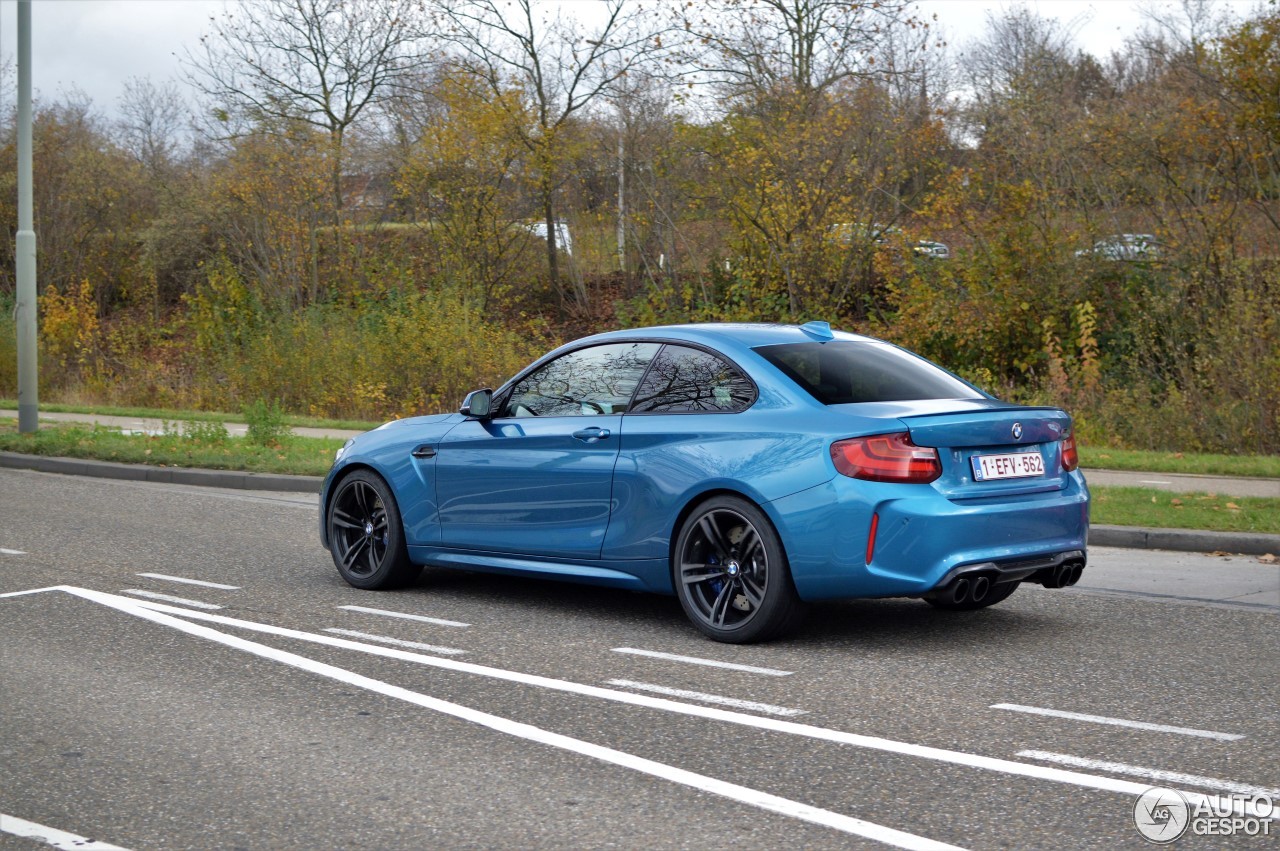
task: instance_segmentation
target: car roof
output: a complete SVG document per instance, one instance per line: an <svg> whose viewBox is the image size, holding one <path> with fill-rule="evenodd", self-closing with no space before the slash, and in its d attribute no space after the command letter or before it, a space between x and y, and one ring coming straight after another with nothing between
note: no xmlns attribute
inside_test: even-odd
<svg viewBox="0 0 1280 851"><path fill-rule="evenodd" d="M831 329L828 336L815 326L819 323L803 326L774 323L702 323L647 327L609 332L585 338L570 345L628 339L681 340L700 344L729 353L770 345L838 340L843 341L881 342L873 338Z"/></svg>

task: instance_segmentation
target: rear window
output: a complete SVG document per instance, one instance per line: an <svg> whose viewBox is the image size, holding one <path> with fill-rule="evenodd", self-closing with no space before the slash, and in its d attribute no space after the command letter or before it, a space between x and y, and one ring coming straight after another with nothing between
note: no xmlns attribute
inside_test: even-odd
<svg viewBox="0 0 1280 851"><path fill-rule="evenodd" d="M824 343L810 342L759 347L755 350L823 404L908 401L942 399L983 398L973 388L931 363L890 345L876 342L833 341Z"/></svg>

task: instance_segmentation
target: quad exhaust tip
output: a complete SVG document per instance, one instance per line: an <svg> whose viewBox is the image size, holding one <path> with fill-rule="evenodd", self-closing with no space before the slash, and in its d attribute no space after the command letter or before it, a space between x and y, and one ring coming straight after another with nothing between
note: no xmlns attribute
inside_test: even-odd
<svg viewBox="0 0 1280 851"><path fill-rule="evenodd" d="M1055 567L1046 570L1039 580L1044 587L1056 589L1075 585L1082 576L1084 566L1083 562L1065 562Z"/></svg>
<svg viewBox="0 0 1280 851"><path fill-rule="evenodd" d="M946 602L950 604L959 605L984 599L989 592L992 584L990 577L984 574L961 576L954 579L947 585L932 592L929 596Z"/></svg>
<svg viewBox="0 0 1280 851"><path fill-rule="evenodd" d="M990 575L983 573L970 573L955 578L945 586L936 589L925 596L955 605L959 605L984 600L994 583ZM1046 567L1026 579L1030 582L1034 582L1051 589L1058 589L1075 585L1081 578L1086 564L1079 560L1072 560L1050 567Z"/></svg>

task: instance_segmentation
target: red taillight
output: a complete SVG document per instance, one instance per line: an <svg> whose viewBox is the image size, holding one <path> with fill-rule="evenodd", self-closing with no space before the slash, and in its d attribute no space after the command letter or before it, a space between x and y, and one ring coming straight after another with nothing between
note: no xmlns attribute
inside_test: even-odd
<svg viewBox="0 0 1280 851"><path fill-rule="evenodd" d="M1061 454L1061 459L1062 467L1065 472L1070 472L1076 469L1079 464L1078 454L1074 435L1069 435L1062 439Z"/></svg>
<svg viewBox="0 0 1280 851"><path fill-rule="evenodd" d="M844 475L860 479L885 482L929 483L941 475L941 465L936 449L915 446L905 433L855 438L839 441L831 445L831 456L838 471Z"/></svg>

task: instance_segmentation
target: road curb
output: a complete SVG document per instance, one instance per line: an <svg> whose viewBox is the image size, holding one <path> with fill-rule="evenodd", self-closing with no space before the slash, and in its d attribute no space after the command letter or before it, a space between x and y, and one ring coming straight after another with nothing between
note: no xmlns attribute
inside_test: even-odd
<svg viewBox="0 0 1280 851"><path fill-rule="evenodd" d="M323 479L320 477L174 467L162 467L61 457L31 455L4 451L0 453L0 468L23 469L54 473L102 478L250 490L263 490L319 494Z"/></svg>
<svg viewBox="0 0 1280 851"><path fill-rule="evenodd" d="M1253 555L1280 554L1280 535L1231 532L1094 525L1090 527L1089 544L1099 546L1193 552L1227 552Z"/></svg>
<svg viewBox="0 0 1280 851"><path fill-rule="evenodd" d="M141 465L70 458L33 455L0 451L0 468L23 469L54 473L124 480L154 482L251 490L266 490L318 494L323 481L321 477ZM1089 543L1097 546L1194 552L1229 552L1255 555L1280 554L1280 535L1094 525L1090 529Z"/></svg>

